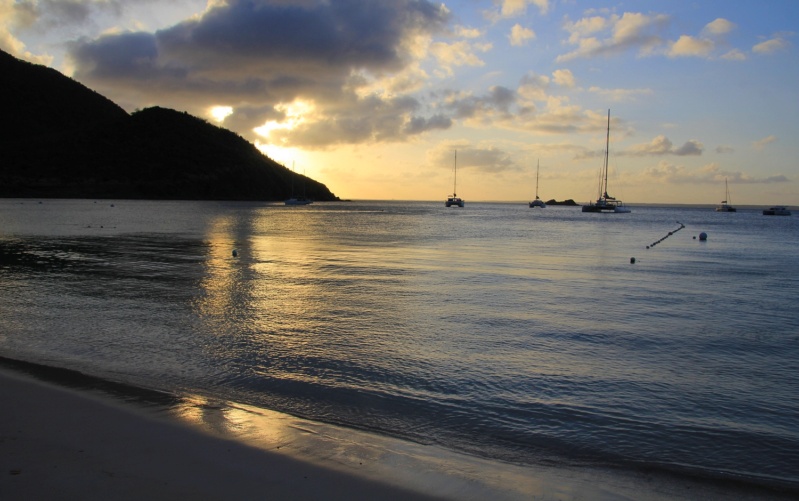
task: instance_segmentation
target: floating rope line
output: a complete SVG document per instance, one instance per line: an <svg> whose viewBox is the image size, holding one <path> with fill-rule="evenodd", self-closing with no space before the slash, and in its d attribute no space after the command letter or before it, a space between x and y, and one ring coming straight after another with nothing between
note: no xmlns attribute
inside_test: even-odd
<svg viewBox="0 0 799 501"><path fill-rule="evenodd" d="M660 243L670 236L671 236L681 229L686 228L684 227L686 226L678 221L677 222L680 226L680 227L673 231L668 232L668 234L662 238L654 242L648 246L646 246L646 249L649 249Z"/></svg>

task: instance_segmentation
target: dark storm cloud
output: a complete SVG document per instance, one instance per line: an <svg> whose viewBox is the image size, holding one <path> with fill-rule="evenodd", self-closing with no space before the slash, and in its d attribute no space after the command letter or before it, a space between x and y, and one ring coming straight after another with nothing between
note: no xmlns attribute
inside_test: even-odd
<svg viewBox="0 0 799 501"><path fill-rule="evenodd" d="M71 49L71 58L80 67L76 75L80 78L89 76L93 79L106 80L131 79L136 80L146 80L154 76L164 75L166 72L163 68L159 68L157 43L154 36L146 33L126 33L124 34L102 37L89 43L75 43Z"/></svg>
<svg viewBox="0 0 799 501"><path fill-rule="evenodd" d="M215 56L226 60L231 56L278 60L300 60L330 67L365 67L374 68L401 65L400 43L409 29L429 29L441 20L438 8L426 2L339 0L333 2L319 2L308 5L299 5L263 2L234 1L225 6L212 9L199 20L185 22L159 33L159 40L165 50L188 55L199 55L198 61L213 61Z"/></svg>
<svg viewBox="0 0 799 501"><path fill-rule="evenodd" d="M408 116L419 106L415 99L410 107L399 98L357 97L358 73L365 72L375 78L400 71L413 61L406 49L408 39L416 35L433 33L443 29L448 20L447 10L426 0L350 0L289 2L231 0L210 9L202 16L154 33L133 33L110 35L73 44L70 52L75 68L75 77L117 100L127 102L130 95L145 95L147 100L142 106L158 104L200 113L209 106L221 104L248 110L234 113L230 124L248 126L274 118L276 106L300 98L313 101L326 118L316 129L308 125L309 138L298 138L301 128L285 139L300 143L330 140L322 130L341 131L348 142L396 138L450 125L444 117L425 118ZM260 118L252 112L259 109L267 112ZM238 130L242 134L251 136L250 131Z"/></svg>

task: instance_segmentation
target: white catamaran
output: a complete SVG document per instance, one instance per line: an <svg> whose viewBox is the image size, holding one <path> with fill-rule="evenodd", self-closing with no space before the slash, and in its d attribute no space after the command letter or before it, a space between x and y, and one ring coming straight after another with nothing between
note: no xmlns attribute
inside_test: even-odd
<svg viewBox="0 0 799 501"><path fill-rule="evenodd" d="M608 188L609 152L610 111L608 110L606 145L603 165L600 177L599 190L599 194L597 202L582 206L582 212L599 212L622 213L628 213L632 210L624 205L622 201L608 195L607 186Z"/></svg>

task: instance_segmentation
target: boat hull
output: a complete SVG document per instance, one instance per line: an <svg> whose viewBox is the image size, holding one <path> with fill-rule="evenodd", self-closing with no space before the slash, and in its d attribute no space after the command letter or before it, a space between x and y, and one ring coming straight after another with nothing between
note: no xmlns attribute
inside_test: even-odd
<svg viewBox="0 0 799 501"><path fill-rule="evenodd" d="M591 204L582 206L582 212L591 213L631 213L631 209L623 205L606 203L604 204Z"/></svg>
<svg viewBox="0 0 799 501"><path fill-rule="evenodd" d="M784 207L771 207L773 208L766 209L762 211L762 215L785 216L790 216L791 212Z"/></svg>
<svg viewBox="0 0 799 501"><path fill-rule="evenodd" d="M308 205L313 203L311 200L307 199L298 199L295 198L291 199L285 200L285 205L289 206Z"/></svg>
<svg viewBox="0 0 799 501"><path fill-rule="evenodd" d="M464 201L460 199L455 199L457 200L448 200L445 202L445 206L448 207L464 207Z"/></svg>

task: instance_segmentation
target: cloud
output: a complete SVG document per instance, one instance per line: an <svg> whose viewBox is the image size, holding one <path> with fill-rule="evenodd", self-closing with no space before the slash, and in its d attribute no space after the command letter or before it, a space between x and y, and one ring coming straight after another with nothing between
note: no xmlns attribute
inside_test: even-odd
<svg viewBox="0 0 799 501"><path fill-rule="evenodd" d="M10 0L0 0L0 49L16 57L24 59L28 61L40 64L50 64L53 57L46 55L36 55L27 50L26 44L15 34L17 31L24 30L35 24L37 16L28 2L17 2Z"/></svg>
<svg viewBox="0 0 799 501"><path fill-rule="evenodd" d="M477 67L484 66L485 62L477 55L477 52L487 52L493 47L489 44L474 43L464 40L451 43L443 42L436 42L430 45L430 52L436 59L439 65L440 75L441 77L453 75L452 67L465 66L472 66Z"/></svg>
<svg viewBox="0 0 799 501"><path fill-rule="evenodd" d="M528 5L533 5L539 9L540 14L545 15L549 9L549 0L494 0L494 4L499 8L495 10L485 12L485 17L495 22L504 19L512 18L524 15L527 11Z"/></svg>
<svg viewBox="0 0 799 501"><path fill-rule="evenodd" d="M124 3L117 1L104 1L100 2L92 1L70 0L22 0L15 2L14 7L19 20L23 22L23 26L40 30L49 29L60 26L79 25L89 22L94 13L105 12L118 15L124 7Z"/></svg>
<svg viewBox="0 0 799 501"><path fill-rule="evenodd" d="M548 91L550 84L550 78L546 76L536 74L532 72L527 72L522 78L518 88L518 92L520 96L529 101L545 101L548 96ZM568 82L568 75L564 74L560 74L562 80Z"/></svg>
<svg viewBox="0 0 799 501"><path fill-rule="evenodd" d="M700 35L682 34L674 40L667 40L664 33L671 23L669 15L653 13L649 14L627 12L622 15L612 14L606 16L596 15L573 21L566 21L563 28L569 32L568 44L574 46L574 50L556 57L557 62L563 62L581 58L617 55L629 50L637 51L638 57L644 57L661 55L671 58L694 57L711 59L718 48L723 45L723 37L733 31L737 26L725 18L718 18L704 26ZM784 47L784 39L777 38L771 41L763 43L759 50L763 52L772 51ZM745 60L745 55L739 49L730 49L721 58L729 60Z"/></svg>
<svg viewBox="0 0 799 501"><path fill-rule="evenodd" d="M210 3L204 13L155 32L123 32L75 41L68 49L76 78L120 103L136 103L136 107L158 104L201 114L220 103L234 109L225 121L226 127L252 127L238 132L252 140L255 136L252 128L281 119L279 110L299 101L309 103L304 120L272 127L272 136L286 144L310 144L318 147L343 142L402 140L426 130L448 127L452 122L434 111L427 112L418 100L406 97L430 77L418 65L432 47L441 65L480 64L473 54L487 46L469 42L434 46L431 37L444 33L451 15L443 5L424 0L400 0L379 3L369 0L305 0L300 2L230 0ZM476 34L472 31L464 30L463 36Z"/></svg>
<svg viewBox="0 0 799 501"><path fill-rule="evenodd" d="M756 150L761 151L768 145L777 141L777 137L773 135L768 136L763 138L759 140L752 143L753 146Z"/></svg>
<svg viewBox="0 0 799 501"><path fill-rule="evenodd" d="M438 114L428 119L423 117L413 117L404 125L404 132L409 135L413 135L420 134L427 131L437 129L449 129L452 125L452 119L441 114Z"/></svg>
<svg viewBox="0 0 799 501"><path fill-rule="evenodd" d="M506 118L512 116L510 108L516 103L517 93L503 86L492 86L487 94L482 96L476 96L469 94L462 94L451 91L445 96L444 105L456 118L463 120L471 120L475 123L490 124L501 116Z"/></svg>
<svg viewBox="0 0 799 501"><path fill-rule="evenodd" d="M639 175L638 183L645 184L650 184L655 182L673 184L717 184L726 179L732 184L766 184L791 182L786 176L780 175L758 178L739 171L730 171L722 169L717 163L712 163L695 170L690 170L684 166L671 164L664 160L655 165L645 169Z"/></svg>
<svg viewBox="0 0 799 501"><path fill-rule="evenodd" d="M738 49L732 49L726 53L721 56L722 59L732 61L743 61L747 59L747 55Z"/></svg>
<svg viewBox="0 0 799 501"><path fill-rule="evenodd" d="M441 168L452 169L455 151L457 151L457 162L458 168L470 169L490 173L496 173L517 169L508 152L493 146L484 147L471 145L467 142L459 141L440 145L428 153L428 160L431 164Z"/></svg>
<svg viewBox="0 0 799 501"><path fill-rule="evenodd" d="M649 143L631 146L627 151L621 153L622 155L641 156L666 155L689 156L693 155L697 156L703 153L704 147L701 142L694 140L689 140L680 147L675 149L672 142L665 135L659 135Z"/></svg>
<svg viewBox="0 0 799 501"><path fill-rule="evenodd" d="M789 42L783 38L777 37L778 38L773 38L757 44L752 48L752 52L759 54L769 55L777 52L787 48L789 44Z"/></svg>
<svg viewBox="0 0 799 501"><path fill-rule="evenodd" d="M672 43L666 53L670 57L706 57L711 54L715 47L714 41L707 39L701 39L686 35L682 35L677 41Z"/></svg>
<svg viewBox="0 0 799 501"><path fill-rule="evenodd" d="M597 94L603 97L606 101L621 102L634 100L638 97L652 95L654 90L650 89L603 89L595 86L589 87L589 92Z"/></svg>
<svg viewBox="0 0 799 501"><path fill-rule="evenodd" d="M730 146L724 145L720 145L715 148L716 153L721 154L727 154L734 153L734 148Z"/></svg>
<svg viewBox="0 0 799 501"><path fill-rule="evenodd" d="M563 27L570 33L568 43L577 47L575 50L557 57L555 61L562 62L580 58L587 58L617 54L632 49L637 49L643 55L649 53L662 43L661 31L665 28L669 20L669 16L662 14L647 14L627 12L620 16L614 14L607 17L595 16L581 19L574 22L567 21Z"/></svg>
<svg viewBox="0 0 799 501"><path fill-rule="evenodd" d="M553 73L553 82L563 87L570 88L574 88L576 85L576 81L574 76L570 70L566 69L567 70L555 70Z"/></svg>
<svg viewBox="0 0 799 501"><path fill-rule="evenodd" d="M526 44L529 40L535 39L536 35L532 30L523 27L517 23L512 28L509 37L512 46L522 46Z"/></svg>
<svg viewBox="0 0 799 501"><path fill-rule="evenodd" d="M718 36L720 35L724 35L732 31L736 28L736 25L728 20L722 18L718 18L711 22L706 25L703 31L710 35Z"/></svg>
<svg viewBox="0 0 799 501"><path fill-rule="evenodd" d="M316 149L323 149L333 145L344 144L393 142L405 141L410 137L432 130L449 129L452 125L452 119L440 113L428 118L416 115L421 106L416 99L406 96L387 99L376 96L361 98L350 96L350 102L340 102L337 108L318 109L310 103L302 113L291 112L291 106L277 108L283 115L273 124L260 129L263 136L271 143L286 146L299 146Z"/></svg>
<svg viewBox="0 0 799 501"><path fill-rule="evenodd" d="M731 171L723 170L717 163L711 163L701 168L695 177L694 182L707 183L717 183L723 180L727 180L731 183L740 184L765 184L789 182L789 179L783 175L771 176L763 178L757 178L745 173L738 171Z"/></svg>

